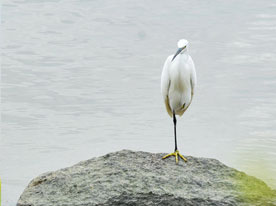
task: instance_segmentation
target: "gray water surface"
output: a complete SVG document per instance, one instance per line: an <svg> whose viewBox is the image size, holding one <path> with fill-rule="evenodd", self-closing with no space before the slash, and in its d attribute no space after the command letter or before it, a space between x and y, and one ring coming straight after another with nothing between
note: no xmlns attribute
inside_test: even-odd
<svg viewBox="0 0 276 206"><path fill-rule="evenodd" d="M176 43L181 37L190 40L190 53L194 60L197 69L198 83L192 105L178 122L178 142L180 151L185 155L209 157L215 158L230 166L244 171L260 178L276 189L276 87L276 2L272 0L259 1L255 0L235 1L172 1L119 0L115 1L99 0L4 0L2 6L2 130L0 146L0 176L2 180L2 205L6 206L15 205L21 193L32 178L47 171L59 169L89 158L122 149L140 150L154 152L172 152L174 148L173 124L166 112L160 92L160 77L164 61L168 55L176 51Z"/></svg>

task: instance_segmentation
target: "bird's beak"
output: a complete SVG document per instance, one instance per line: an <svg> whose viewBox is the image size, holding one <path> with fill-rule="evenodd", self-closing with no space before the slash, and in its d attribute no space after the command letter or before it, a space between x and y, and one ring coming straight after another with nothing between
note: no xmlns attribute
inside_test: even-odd
<svg viewBox="0 0 276 206"><path fill-rule="evenodd" d="M179 48L174 56L171 61L172 62L175 58L182 50L186 48L186 46L182 48Z"/></svg>

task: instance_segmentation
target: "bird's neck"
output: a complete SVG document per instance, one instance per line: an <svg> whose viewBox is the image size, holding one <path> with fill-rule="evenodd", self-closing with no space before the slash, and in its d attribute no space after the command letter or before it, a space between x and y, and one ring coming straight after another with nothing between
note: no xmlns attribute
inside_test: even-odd
<svg viewBox="0 0 276 206"><path fill-rule="evenodd" d="M182 51L179 55L179 59L182 63L182 61L187 61L189 57L188 53L187 52L183 52L182 54Z"/></svg>
<svg viewBox="0 0 276 206"><path fill-rule="evenodd" d="M188 53L187 48L186 48L182 50L180 54L187 54Z"/></svg>
<svg viewBox="0 0 276 206"><path fill-rule="evenodd" d="M187 51L182 52L180 53L180 57L182 60L186 60L188 57L189 56Z"/></svg>

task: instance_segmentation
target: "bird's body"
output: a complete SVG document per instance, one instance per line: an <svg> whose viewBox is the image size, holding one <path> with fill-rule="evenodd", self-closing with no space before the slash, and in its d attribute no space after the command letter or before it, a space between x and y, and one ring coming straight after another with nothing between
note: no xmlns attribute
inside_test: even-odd
<svg viewBox="0 0 276 206"><path fill-rule="evenodd" d="M161 78L161 90L164 100L167 111L170 116L174 118L175 128L175 149L177 152L176 137L176 119L175 115L182 116L185 111L187 110L190 105L193 98L194 90L196 83L196 73L194 63L192 59L187 50L188 41L183 39L178 42L179 48L177 52L174 56L170 55L165 62L162 73Z"/></svg>
<svg viewBox="0 0 276 206"><path fill-rule="evenodd" d="M171 117L174 110L176 115L182 116L183 114L189 106L191 102L196 79L194 78L196 77L195 73L194 64L192 58L187 54L183 53L183 54L179 56L172 62L173 55L169 56L166 61L163 69L161 83L162 94L165 101L166 107L168 112Z"/></svg>

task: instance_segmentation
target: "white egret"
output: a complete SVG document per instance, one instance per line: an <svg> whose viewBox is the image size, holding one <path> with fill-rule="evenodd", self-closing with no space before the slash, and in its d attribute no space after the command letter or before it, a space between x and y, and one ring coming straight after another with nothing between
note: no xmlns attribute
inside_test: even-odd
<svg viewBox="0 0 276 206"><path fill-rule="evenodd" d="M194 63L191 57L188 53L188 42L185 38L178 41L178 49L175 55L170 55L165 62L162 73L161 78L161 91L163 96L166 109L169 115L173 118L174 128L175 147L175 151L163 157L163 159L174 155L176 159L176 163L178 163L178 156L180 156L186 163L187 159L180 154L177 147L176 126L177 121L176 119L176 115L182 116L185 111L187 110L191 103L193 98L194 90L196 83L196 73Z"/></svg>

